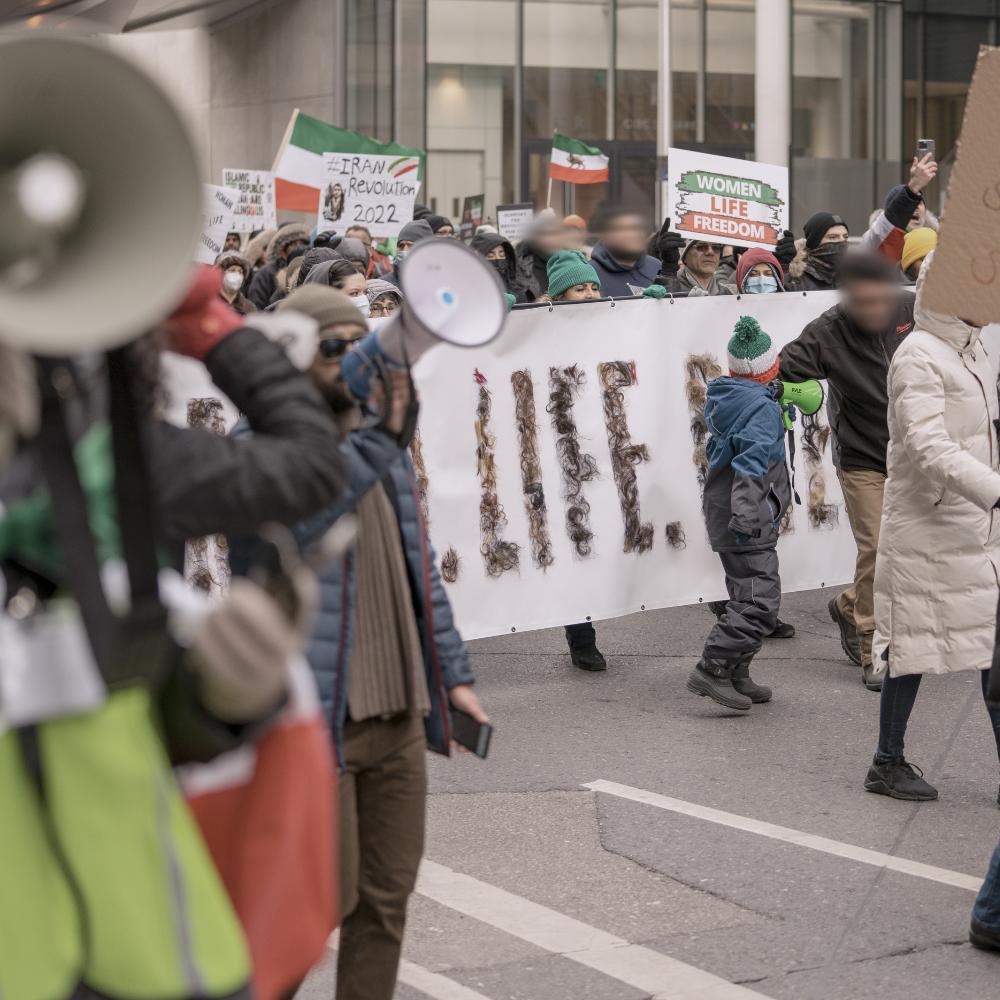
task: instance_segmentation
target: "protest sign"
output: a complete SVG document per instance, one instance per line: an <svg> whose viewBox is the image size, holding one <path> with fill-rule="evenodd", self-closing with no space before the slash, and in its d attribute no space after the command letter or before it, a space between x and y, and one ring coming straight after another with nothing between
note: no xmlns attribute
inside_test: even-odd
<svg viewBox="0 0 1000 1000"><path fill-rule="evenodd" d="M223 186L238 189L240 193L233 216L232 231L247 232L276 227L277 223L274 174L269 171L228 168L223 168Z"/></svg>
<svg viewBox="0 0 1000 1000"><path fill-rule="evenodd" d="M534 217L534 207L532 203L514 203L497 206L497 227L500 235L511 242L516 243L523 239Z"/></svg>
<svg viewBox="0 0 1000 1000"><path fill-rule="evenodd" d="M930 310L964 318L979 325L1000 320L1000 155L1000 117L997 113L997 103L1000 98L1000 49L982 47L980 51L967 99L956 159L951 172L946 209L942 218L938 245L922 291L924 305Z"/></svg>
<svg viewBox="0 0 1000 1000"><path fill-rule="evenodd" d="M688 239L697 239L720 244L771 249L776 245L788 223L788 168L672 148L668 160L667 215L672 221L672 228Z"/></svg>
<svg viewBox="0 0 1000 1000"><path fill-rule="evenodd" d="M318 231L332 231L342 234L353 225L365 225L376 237L397 237L401 228L412 219L415 200L420 187L419 173L420 161L419 156L326 152L323 156L324 176L318 215Z"/></svg>
<svg viewBox="0 0 1000 1000"><path fill-rule="evenodd" d="M223 186L203 184L203 224L194 259L200 263L214 264L216 258L222 251L226 235L232 228L233 215L240 195L239 190Z"/></svg>
<svg viewBox="0 0 1000 1000"><path fill-rule="evenodd" d="M483 220L484 194L465 197L459 231L460 237L465 241L469 241Z"/></svg>

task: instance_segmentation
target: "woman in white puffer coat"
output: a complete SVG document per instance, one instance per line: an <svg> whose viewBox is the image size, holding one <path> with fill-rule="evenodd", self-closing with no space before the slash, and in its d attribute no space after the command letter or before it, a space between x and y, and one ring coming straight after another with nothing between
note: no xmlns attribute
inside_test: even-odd
<svg viewBox="0 0 1000 1000"><path fill-rule="evenodd" d="M889 426L888 470L875 575L875 635L872 660L887 671L882 690L878 749L864 785L869 791L909 800L937 799L937 792L904 757L904 735L922 675L981 670L984 695L995 642L1000 565L1000 462L997 433L998 401L996 377L980 338L980 329L957 318L930 312L922 307L922 285L934 255L927 258L918 281L914 329L895 352L888 374ZM989 711L1000 755L1000 711Z"/></svg>

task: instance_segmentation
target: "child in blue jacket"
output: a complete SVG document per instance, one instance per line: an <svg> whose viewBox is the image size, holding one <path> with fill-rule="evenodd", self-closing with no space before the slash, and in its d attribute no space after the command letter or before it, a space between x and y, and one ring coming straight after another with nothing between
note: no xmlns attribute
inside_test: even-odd
<svg viewBox="0 0 1000 1000"><path fill-rule="evenodd" d="M724 569L729 597L725 610L708 635L701 658L686 682L689 690L740 712L771 698L771 690L750 680L749 664L778 622L781 589L776 548L779 524L792 499L785 457L783 413L770 384L778 379L778 356L770 338L752 317L740 317L728 346L729 377L722 377L709 383L704 414L710 434L706 450L709 466L702 505L712 549L718 553Z"/></svg>

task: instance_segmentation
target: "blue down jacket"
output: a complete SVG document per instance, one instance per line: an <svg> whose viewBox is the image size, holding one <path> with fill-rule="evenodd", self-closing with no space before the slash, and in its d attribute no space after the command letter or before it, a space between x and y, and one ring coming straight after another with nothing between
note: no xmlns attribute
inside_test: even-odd
<svg viewBox="0 0 1000 1000"><path fill-rule="evenodd" d="M784 432L780 405L775 400L769 387L744 378L722 377L709 383L705 408L705 419L710 435L706 448L708 468L703 499L704 515L713 551L748 551L771 547L777 543L779 523L791 501L791 490L785 457Z"/></svg>
<svg viewBox="0 0 1000 1000"><path fill-rule="evenodd" d="M350 432L339 446L349 481L339 499L320 514L296 527L295 535L303 548L320 539L339 517L354 511L359 500L380 481L386 490L398 518L415 611L422 644L431 711L424 724L430 749L448 755L451 735L447 691L456 685L474 683L466 647L456 628L419 505L416 482L409 456L385 433L371 426ZM347 713L347 676L349 667L356 592L353 551L320 574L320 604L307 656L318 684L323 710L334 736L339 766L344 767L342 736ZM238 425L233 434L247 432Z"/></svg>

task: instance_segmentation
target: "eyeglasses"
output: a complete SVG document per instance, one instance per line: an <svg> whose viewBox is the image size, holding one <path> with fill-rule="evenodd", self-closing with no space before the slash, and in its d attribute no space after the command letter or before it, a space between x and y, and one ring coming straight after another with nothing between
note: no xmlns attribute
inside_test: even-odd
<svg viewBox="0 0 1000 1000"><path fill-rule="evenodd" d="M349 339L335 338L325 338L319 341L318 350L320 355L326 359L333 359L341 357L354 345L354 341Z"/></svg>

